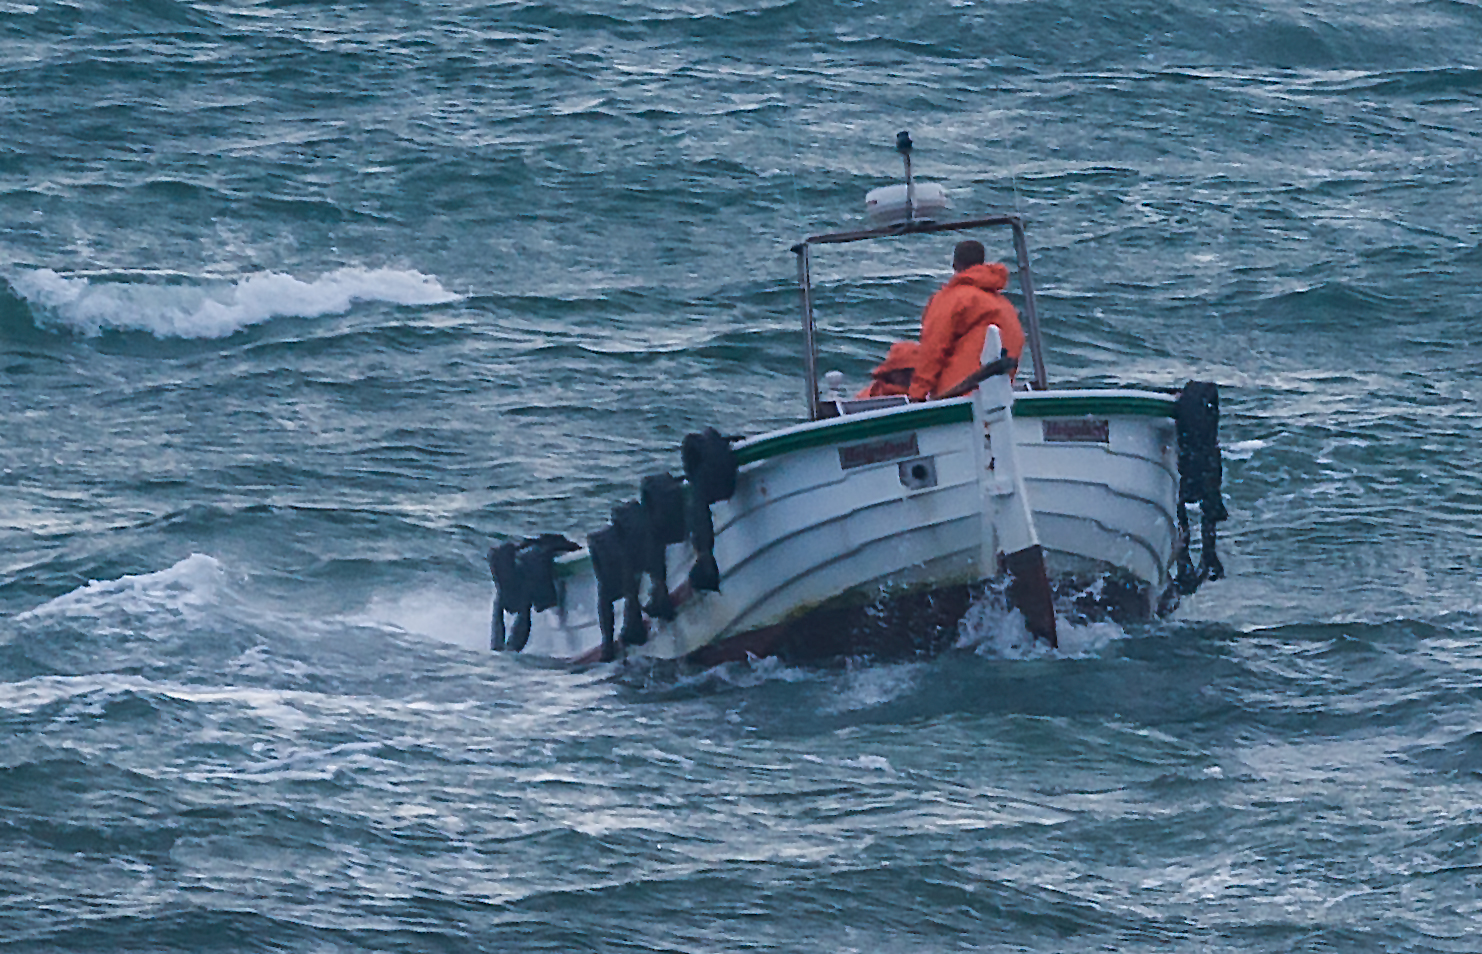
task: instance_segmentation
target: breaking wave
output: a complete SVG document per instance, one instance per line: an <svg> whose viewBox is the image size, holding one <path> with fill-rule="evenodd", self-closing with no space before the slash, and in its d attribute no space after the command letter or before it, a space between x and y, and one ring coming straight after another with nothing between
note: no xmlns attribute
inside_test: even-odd
<svg viewBox="0 0 1482 954"><path fill-rule="evenodd" d="M142 615L160 612L182 615L212 604L226 579L226 570L216 558L196 553L163 570L139 575L128 575L110 581L94 581L17 616L17 620L53 616L101 617L106 614Z"/></svg>
<svg viewBox="0 0 1482 954"><path fill-rule="evenodd" d="M252 325L283 317L316 317L347 312L357 302L384 302L399 305L432 305L460 300L436 279L413 270L341 268L309 281L276 272L257 273L232 281L197 284L168 283L160 280L112 280L66 276L45 268L15 274L9 283L16 294L26 301L39 323L95 337L106 330L146 332L160 338L212 339L226 337Z"/></svg>
<svg viewBox="0 0 1482 954"><path fill-rule="evenodd" d="M347 616L345 620L353 625L365 625L392 629L460 646L473 651L487 651L489 644L490 615L492 610L492 595L486 592L479 595L442 588L429 588L394 596L378 595L361 611Z"/></svg>

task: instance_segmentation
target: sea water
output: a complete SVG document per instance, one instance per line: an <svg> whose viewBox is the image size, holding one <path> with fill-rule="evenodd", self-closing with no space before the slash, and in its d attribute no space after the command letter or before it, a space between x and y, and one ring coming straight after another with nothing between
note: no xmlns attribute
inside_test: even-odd
<svg viewBox="0 0 1482 954"><path fill-rule="evenodd" d="M1151 3L652 0L344 3L283 0L32 0L0 4L0 947L7 951L1482 951L1482 453L1478 446L1482 301L1482 7L1462 0ZM1156 624L1069 624L1061 652L1034 645L1011 614L976 606L952 651L932 659L796 667L765 659L704 670L566 669L488 651L488 545L544 530L582 537L702 425L751 435L801 419L801 355L791 242L864 223L864 193L900 179L899 130L912 131L917 176L948 187L956 212L1016 211L1028 220L1051 380L1060 385L1219 383L1228 509L1220 544L1229 574ZM949 271L951 236L818 252L821 363L858 385Z"/></svg>

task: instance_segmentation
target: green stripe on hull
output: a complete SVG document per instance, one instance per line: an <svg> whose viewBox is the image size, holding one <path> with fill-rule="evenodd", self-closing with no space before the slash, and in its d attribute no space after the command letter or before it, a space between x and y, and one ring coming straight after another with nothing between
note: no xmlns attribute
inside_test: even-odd
<svg viewBox="0 0 1482 954"><path fill-rule="evenodd" d="M836 419L816 427L755 439L736 448L738 463L744 465L807 449L845 444L915 430L971 422L972 406L969 398L949 402L920 404L878 417ZM1118 395L1021 396L1014 404L1014 417L1033 418L1111 416L1174 417L1173 400L1124 394ZM567 579L589 569L589 557L585 552L556 561L555 573Z"/></svg>
<svg viewBox="0 0 1482 954"><path fill-rule="evenodd" d="M842 418L818 428L756 439L736 449L738 463L745 464L810 448L847 443L906 431L968 422L972 421L972 409L969 402L950 404L924 405L875 418Z"/></svg>
<svg viewBox="0 0 1482 954"><path fill-rule="evenodd" d="M1014 416L1029 418L1097 416L1144 416L1173 418L1175 405L1172 401L1157 398L1120 395L1103 397L1085 396L1073 396L1049 398L1032 398L1016 400L1013 411Z"/></svg>
<svg viewBox="0 0 1482 954"><path fill-rule="evenodd" d="M971 401L921 405L883 416L860 419L843 418L820 427L758 439L738 447L736 453L740 464L746 464L802 450L875 438L906 431L969 422L973 419ZM1026 418L1112 416L1173 417L1174 402L1160 398L1119 395L1103 397L1076 395L1061 397L1026 397L1015 400L1013 416Z"/></svg>

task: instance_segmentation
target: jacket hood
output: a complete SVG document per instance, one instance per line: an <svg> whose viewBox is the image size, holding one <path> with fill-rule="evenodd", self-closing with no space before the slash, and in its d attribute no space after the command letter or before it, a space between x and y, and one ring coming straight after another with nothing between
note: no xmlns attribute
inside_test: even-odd
<svg viewBox="0 0 1482 954"><path fill-rule="evenodd" d="M1007 285L1009 275L1007 267L1001 263L994 262L974 265L956 273L948 283L947 287L963 285L971 285L990 292L1001 292Z"/></svg>
<svg viewBox="0 0 1482 954"><path fill-rule="evenodd" d="M920 345L915 341L897 341L892 344L884 361L872 370L872 376L878 377L895 370L911 369L915 368Z"/></svg>

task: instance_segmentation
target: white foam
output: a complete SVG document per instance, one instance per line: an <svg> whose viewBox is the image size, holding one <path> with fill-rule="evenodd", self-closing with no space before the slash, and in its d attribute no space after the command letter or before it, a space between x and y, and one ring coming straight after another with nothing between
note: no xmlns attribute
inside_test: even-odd
<svg viewBox="0 0 1482 954"><path fill-rule="evenodd" d="M350 623L393 629L474 650L488 650L492 609L492 597L450 592L440 589L428 589L394 596L375 596L360 613L347 617Z"/></svg>
<svg viewBox="0 0 1482 954"><path fill-rule="evenodd" d="M840 764L844 766L885 773L891 775L897 774L895 770L887 758L875 755L861 755L855 759L845 759Z"/></svg>
<svg viewBox="0 0 1482 954"><path fill-rule="evenodd" d="M921 670L918 663L872 664L849 671L836 692L820 711L829 714L840 714L881 706L914 691Z"/></svg>
<svg viewBox="0 0 1482 954"><path fill-rule="evenodd" d="M1248 460L1258 451L1267 446L1267 442L1259 439L1234 442L1224 447L1224 455L1227 459L1236 460Z"/></svg>
<svg viewBox="0 0 1482 954"><path fill-rule="evenodd" d="M970 606L959 626L957 648L969 648L981 656L1007 659L1084 658L1094 657L1110 643L1127 637L1125 631L1114 622L1106 621L1078 624L1059 619L1056 626L1058 648L1053 648L1027 631L1020 610L1008 610L998 599L988 598L979 601Z"/></svg>
<svg viewBox="0 0 1482 954"><path fill-rule="evenodd" d="M400 305L427 305L456 301L461 297L444 289L436 278L408 270L341 268L308 282L277 272L262 272L231 281L185 284L146 280L97 280L84 277L66 277L48 268L22 272L9 280L13 290L38 309L40 320L88 335L97 335L104 330L141 331L163 338L224 338L246 327L280 317L316 317L347 312L355 302L387 302Z"/></svg>
<svg viewBox="0 0 1482 954"><path fill-rule="evenodd" d="M723 663L696 673L680 674L672 684L677 688L687 688L706 687L719 684L737 688L754 688L771 682L796 683L817 679L818 674L814 671L788 665L778 656L761 657L749 656L743 661Z"/></svg>
<svg viewBox="0 0 1482 954"><path fill-rule="evenodd" d="M17 620L49 616L99 616L106 612L133 614L164 612L183 614L214 603L226 577L225 569L219 561L207 555L192 554L169 568L152 573L122 577L112 581L94 581L17 616Z"/></svg>

